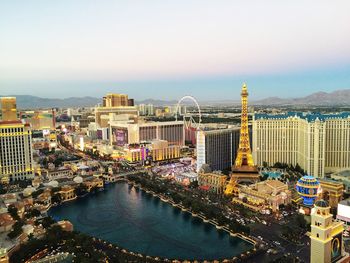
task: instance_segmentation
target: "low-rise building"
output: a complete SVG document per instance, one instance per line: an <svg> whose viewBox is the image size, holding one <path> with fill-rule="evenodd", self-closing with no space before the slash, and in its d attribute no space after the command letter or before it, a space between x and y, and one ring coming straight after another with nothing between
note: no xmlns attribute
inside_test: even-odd
<svg viewBox="0 0 350 263"><path fill-rule="evenodd" d="M59 178L70 177L74 176L73 175L73 173L72 169L64 167L60 168L59 168L52 170L47 170L42 172L43 175L46 175L49 180L55 180Z"/></svg>
<svg viewBox="0 0 350 263"><path fill-rule="evenodd" d="M226 185L227 176L223 174L219 173L199 173L198 176L198 184L200 188L207 190L212 191L218 194L224 193L224 189Z"/></svg>
<svg viewBox="0 0 350 263"><path fill-rule="evenodd" d="M93 188L102 188L104 187L104 183L102 178L92 177L88 178L86 178L83 183L87 188L88 192L89 191Z"/></svg>
<svg viewBox="0 0 350 263"><path fill-rule="evenodd" d="M51 206L51 190L47 189L49 190L46 190L37 197L36 202L37 204L41 205L47 209L48 208Z"/></svg>
<svg viewBox="0 0 350 263"><path fill-rule="evenodd" d="M245 198L247 202L254 205L272 209L272 211L278 211L280 205L286 205L291 203L291 192L288 188L288 185L281 182L277 180L267 180L262 182L256 183L248 186L242 185L239 186L239 199L244 200Z"/></svg>
<svg viewBox="0 0 350 263"><path fill-rule="evenodd" d="M73 200L77 197L75 193L75 189L72 186L66 185L64 186L63 186L59 192L59 193L61 197L61 201L64 202L68 201Z"/></svg>
<svg viewBox="0 0 350 263"><path fill-rule="evenodd" d="M167 160L176 159L181 157L180 152L180 146L176 145L169 145L168 141L162 140L153 140L153 141L136 145L130 146L130 145L126 148L124 148L125 159L131 162L137 162L144 161L150 158L153 161L160 161Z"/></svg>
<svg viewBox="0 0 350 263"><path fill-rule="evenodd" d="M9 257L6 249L4 248L0 248L0 263L9 263Z"/></svg>
<svg viewBox="0 0 350 263"><path fill-rule="evenodd" d="M9 231L11 230L13 225L14 225L15 221L11 216L9 213L2 213L4 214L0 214L0 233Z"/></svg>
<svg viewBox="0 0 350 263"><path fill-rule="evenodd" d="M9 194L5 194L0 196L0 199L3 200L4 204L7 206L8 206L16 202L17 202L17 195L13 193Z"/></svg>

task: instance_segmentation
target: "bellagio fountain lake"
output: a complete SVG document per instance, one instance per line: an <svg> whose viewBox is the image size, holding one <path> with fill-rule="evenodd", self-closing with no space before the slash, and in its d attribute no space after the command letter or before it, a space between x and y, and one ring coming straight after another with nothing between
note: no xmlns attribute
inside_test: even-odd
<svg viewBox="0 0 350 263"><path fill-rule="evenodd" d="M74 229L117 245L130 251L147 255L173 259L218 259L231 258L252 248L251 244L237 237L232 237L225 231L216 229L213 225L204 222L200 219L169 204L141 190L136 189L125 183L106 185L105 190L49 209L49 214L57 220L67 219L74 224Z"/></svg>

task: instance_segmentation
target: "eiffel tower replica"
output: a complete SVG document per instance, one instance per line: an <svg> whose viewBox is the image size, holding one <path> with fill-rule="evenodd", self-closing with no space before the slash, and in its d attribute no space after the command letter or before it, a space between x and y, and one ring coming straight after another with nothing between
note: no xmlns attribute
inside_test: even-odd
<svg viewBox="0 0 350 263"><path fill-rule="evenodd" d="M241 94L242 111L241 116L241 124L240 133L239 148L237 152L237 156L234 164L232 167L232 171L230 180L225 189L225 194L232 194L236 193L237 189L237 184L243 182L253 183L259 181L260 178L258 170L254 163L251 150L249 137L248 116L248 93L246 84L243 84Z"/></svg>

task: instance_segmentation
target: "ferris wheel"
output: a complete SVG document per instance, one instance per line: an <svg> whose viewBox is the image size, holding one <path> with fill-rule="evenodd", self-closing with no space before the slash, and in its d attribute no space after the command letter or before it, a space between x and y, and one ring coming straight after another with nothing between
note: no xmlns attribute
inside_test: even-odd
<svg viewBox="0 0 350 263"><path fill-rule="evenodd" d="M201 118L201 112L200 107L197 101L194 97L188 95L183 97L178 101L175 114L176 122L178 119L178 115L183 116L184 124L186 129L189 129L190 127L195 128L198 130L200 130L201 126L200 127L202 119ZM187 113L187 112L181 115L181 114L179 111L181 104L184 100L191 100L196 106L198 111L197 115L196 113ZM198 116L198 121L195 121L194 116Z"/></svg>

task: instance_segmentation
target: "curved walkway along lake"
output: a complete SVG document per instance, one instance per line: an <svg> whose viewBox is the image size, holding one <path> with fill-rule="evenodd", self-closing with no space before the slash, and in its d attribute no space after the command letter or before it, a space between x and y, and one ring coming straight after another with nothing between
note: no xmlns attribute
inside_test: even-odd
<svg viewBox="0 0 350 263"><path fill-rule="evenodd" d="M125 183L119 183L111 185L107 185L104 191L75 200L50 209L49 214L57 220L64 219L70 220L74 225L74 229L105 240L128 250L152 256L158 256L166 258L187 259L217 259L230 258L252 248L251 244L237 237L232 237L227 233L208 224L186 212L172 206L145 192L134 188Z"/></svg>

